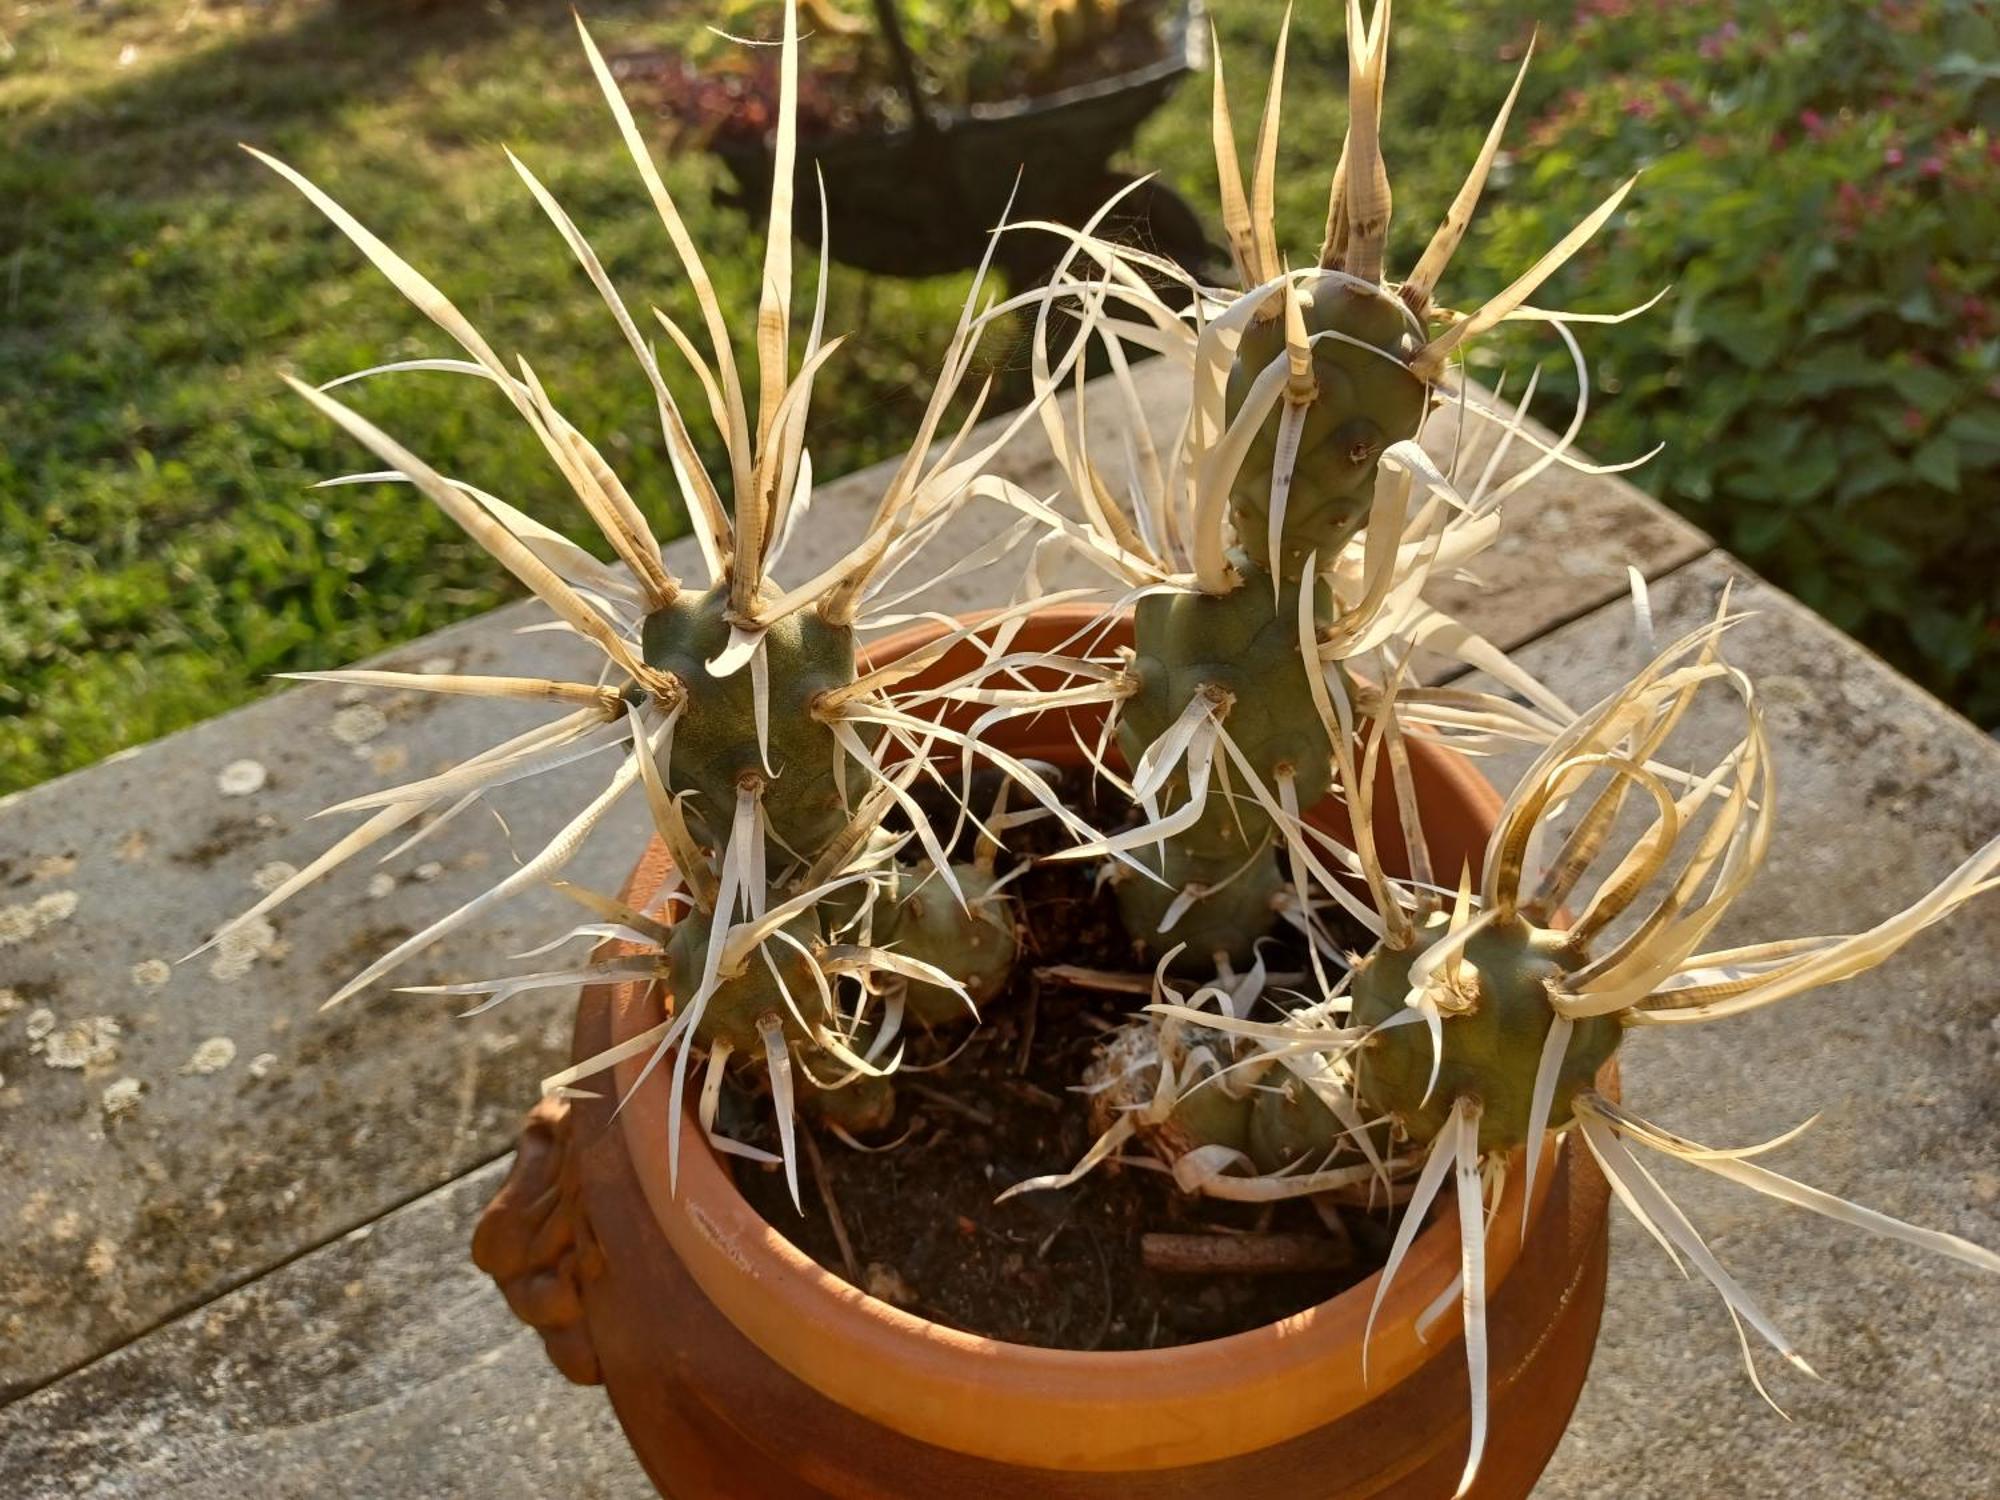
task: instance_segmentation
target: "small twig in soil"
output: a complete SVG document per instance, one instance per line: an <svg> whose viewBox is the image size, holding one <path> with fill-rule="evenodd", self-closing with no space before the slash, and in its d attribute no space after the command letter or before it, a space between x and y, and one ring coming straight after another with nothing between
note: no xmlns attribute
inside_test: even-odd
<svg viewBox="0 0 2000 1500"><path fill-rule="evenodd" d="M859 1285L861 1278L850 1238L820 1152L809 1129L800 1133L817 1187L826 1211L840 1253L846 1276L851 1284Z"/></svg>
<svg viewBox="0 0 2000 1500"><path fill-rule="evenodd" d="M1352 1263L1354 1247L1315 1233L1191 1234L1146 1233L1141 1238L1142 1261L1149 1270L1170 1274L1228 1274L1259 1275L1342 1270Z"/></svg>
<svg viewBox="0 0 2000 1500"><path fill-rule="evenodd" d="M995 1127L996 1120L990 1113L931 1086L911 1081L901 1084L903 1088L924 1098L940 1107L962 1115L987 1128Z"/></svg>
<svg viewBox="0 0 2000 1500"><path fill-rule="evenodd" d="M1309 1200L1331 1240L1335 1243L1344 1246L1350 1258L1354 1252L1352 1236L1346 1222L1335 1203L1327 1193L1313 1195Z"/></svg>
<svg viewBox="0 0 2000 1500"><path fill-rule="evenodd" d="M1039 974L1030 974L1029 993L1025 1019L1021 1031L1021 1038L1015 1069L1016 1075L1025 1074L1028 1068L1038 1023L1041 989Z"/></svg>
<svg viewBox="0 0 2000 1500"><path fill-rule="evenodd" d="M1060 1112L1063 1108L1063 1102L1059 1097L1032 1083L1024 1080L1009 1080L1006 1084L1007 1091L1024 1102L1051 1112Z"/></svg>
<svg viewBox="0 0 2000 1500"><path fill-rule="evenodd" d="M1102 1317L1090 1341L1084 1346L1087 1350L1100 1348L1114 1321L1115 1299L1109 1259L1096 1231L1087 1229L1086 1233L1100 1268L1104 1303Z"/></svg>
<svg viewBox="0 0 2000 1500"><path fill-rule="evenodd" d="M1152 979L1150 975L1097 970L1073 965L1052 965L1038 968L1034 972L1037 979L1047 979L1078 988L1116 993L1151 995Z"/></svg>

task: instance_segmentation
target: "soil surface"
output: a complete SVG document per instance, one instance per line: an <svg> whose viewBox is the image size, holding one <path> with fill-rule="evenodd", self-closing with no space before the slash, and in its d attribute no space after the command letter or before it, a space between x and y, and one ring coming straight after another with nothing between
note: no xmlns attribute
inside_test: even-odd
<svg viewBox="0 0 2000 1500"><path fill-rule="evenodd" d="M1259 1327L1329 1298L1379 1269L1391 1229L1387 1214L1341 1210L1356 1252L1352 1264L1338 1271L1227 1276L1162 1273L1144 1266L1140 1240L1145 1233L1326 1232L1309 1204L1295 1202L1266 1207L1187 1197L1161 1173L1106 1163L1071 1188L1027 1194L997 1205L997 1194L1025 1178L1069 1170L1093 1141L1087 1100L1074 1091L1109 1031L1143 1004L1142 996L1083 990L1035 973L1053 964L1139 973L1109 890L1093 891L1093 865L1037 865L1010 887L1020 897L1024 951L1008 992L989 1004L978 1029L913 1035L898 1082L899 1108L884 1151L861 1152L825 1132L816 1132L816 1147L853 1251L854 1279L871 1293L934 1321L1011 1342L1066 1349L1150 1349L1200 1341ZM732 1160L744 1196L783 1234L834 1274L850 1275L811 1163L801 1164L802 1213L793 1208L780 1170ZM726 1128L739 1138L772 1147L768 1102L725 1098ZM1061 834L1035 823L1012 836L1018 853L1029 856L1060 844ZM1087 817L1088 786L1076 776L1061 790ZM1294 966L1275 946L1269 957L1274 971Z"/></svg>

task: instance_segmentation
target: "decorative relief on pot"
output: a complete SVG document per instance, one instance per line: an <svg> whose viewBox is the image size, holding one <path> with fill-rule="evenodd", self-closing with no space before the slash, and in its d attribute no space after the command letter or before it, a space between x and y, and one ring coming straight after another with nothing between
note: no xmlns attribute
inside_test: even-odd
<svg viewBox="0 0 2000 1500"><path fill-rule="evenodd" d="M582 1287L602 1273L603 1255L584 1210L574 1139L574 1117L568 1100L544 1098L528 1115L519 1138L515 1161L504 1184L482 1214L472 1241L472 1261L496 1282L516 1316L539 1332L551 1361L566 1378L578 1384L600 1384L602 1379L583 1304Z"/></svg>

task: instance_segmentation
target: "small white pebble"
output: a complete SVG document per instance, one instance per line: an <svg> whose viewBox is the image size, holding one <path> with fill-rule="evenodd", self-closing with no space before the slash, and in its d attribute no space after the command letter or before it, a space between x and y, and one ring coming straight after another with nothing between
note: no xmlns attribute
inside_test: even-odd
<svg viewBox="0 0 2000 1500"><path fill-rule="evenodd" d="M234 1061L237 1051L236 1045L232 1039L225 1037L213 1037L201 1043L181 1071L188 1074L211 1075L227 1067Z"/></svg>
<svg viewBox="0 0 2000 1500"><path fill-rule="evenodd" d="M265 787L269 774L263 764L251 759L240 759L224 767L217 777L217 788L224 796L247 796L255 793Z"/></svg>
<svg viewBox="0 0 2000 1500"><path fill-rule="evenodd" d="M278 889L297 873L296 867L285 861L272 861L258 868L252 878L252 885L260 892L267 894Z"/></svg>
<svg viewBox="0 0 2000 1500"><path fill-rule="evenodd" d="M425 674L451 674L457 671L457 659L449 655L437 655L426 658L418 664L418 671Z"/></svg>
<svg viewBox="0 0 2000 1500"><path fill-rule="evenodd" d="M105 1088L101 1096L101 1107L106 1119L118 1119L137 1108L143 1091L143 1085L140 1080L127 1076L119 1079Z"/></svg>
<svg viewBox="0 0 2000 1500"><path fill-rule="evenodd" d="M439 861L428 861L415 867L411 872L411 877L421 882L429 882L434 880L443 873L444 866Z"/></svg>
<svg viewBox="0 0 2000 1500"><path fill-rule="evenodd" d="M342 743L352 746L360 746L380 735L387 727L388 721L380 709L369 703L355 703L339 710L332 719L332 732Z"/></svg>
<svg viewBox="0 0 2000 1500"><path fill-rule="evenodd" d="M379 900L389 895L395 890L397 883L395 875L384 872L379 872L371 876L367 886L367 893L370 898Z"/></svg>
<svg viewBox="0 0 2000 1500"><path fill-rule="evenodd" d="M50 1008L42 1007L34 1010L29 1014L25 1024L26 1035L31 1042L43 1040L55 1029L56 1019L54 1012Z"/></svg>
<svg viewBox="0 0 2000 1500"><path fill-rule="evenodd" d="M275 1053L265 1052L255 1056L247 1066L247 1072L251 1078L261 1080L268 1076L279 1061Z"/></svg>
<svg viewBox="0 0 2000 1500"><path fill-rule="evenodd" d="M16 990L11 987L0 987L0 1019L8 1016L22 1008L25 1004Z"/></svg>
<svg viewBox="0 0 2000 1500"><path fill-rule="evenodd" d="M130 972L131 981L137 987L144 989L157 988L165 985L172 979L172 968L166 961L158 959L147 959L133 965Z"/></svg>

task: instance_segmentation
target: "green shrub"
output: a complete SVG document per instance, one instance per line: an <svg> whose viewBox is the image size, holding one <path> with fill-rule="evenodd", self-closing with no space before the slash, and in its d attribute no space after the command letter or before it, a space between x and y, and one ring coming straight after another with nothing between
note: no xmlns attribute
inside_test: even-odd
<svg viewBox="0 0 2000 1500"><path fill-rule="evenodd" d="M1542 30L1539 107L1516 136L1517 175L1467 244L1473 260L1497 271L1537 252L1635 165L1646 170L1621 227L1580 257L1567 282L1595 310L1633 304L1672 284L1663 306L1630 324L1586 330L1600 400L1585 441L1601 458L1626 458L1664 440L1665 452L1634 476L1768 576L1983 724L2000 720L2000 340L1994 248L2000 234L2000 21L1987 0L1882 0L1882 4L1738 3L1729 0L1589 0Z"/></svg>

